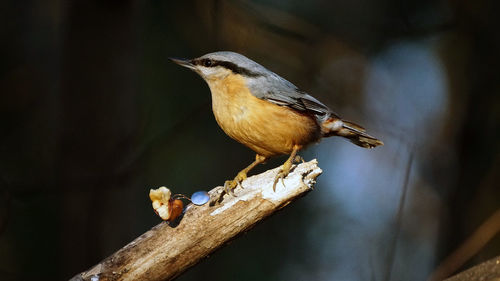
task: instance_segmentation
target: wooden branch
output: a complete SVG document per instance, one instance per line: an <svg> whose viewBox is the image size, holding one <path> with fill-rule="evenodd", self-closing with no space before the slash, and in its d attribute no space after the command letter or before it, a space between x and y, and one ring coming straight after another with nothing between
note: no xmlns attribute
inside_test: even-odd
<svg viewBox="0 0 500 281"><path fill-rule="evenodd" d="M249 178L243 182L243 188L236 188L235 193L236 197L226 195L222 203L214 206L207 204L203 206L188 205L181 221L175 228L164 222L159 224L89 270L76 275L70 281L83 280L99 281L108 280L171 280L238 235L250 229L257 223L312 190L316 177L320 175L322 171L317 165L317 161L313 160L296 166L284 180L285 188L281 181L277 184L275 193L272 189L275 176L280 168L276 168ZM211 198L216 198L222 191L223 187L217 187L209 192Z"/></svg>
<svg viewBox="0 0 500 281"><path fill-rule="evenodd" d="M471 258L475 255L492 239L500 232L500 207L478 227L470 237L465 240L462 244L440 263L438 267L434 271L429 278L428 281L439 281L444 279L461 267Z"/></svg>
<svg viewBox="0 0 500 281"><path fill-rule="evenodd" d="M489 260L460 273L450 278L444 281L493 281L500 280L500 256Z"/></svg>

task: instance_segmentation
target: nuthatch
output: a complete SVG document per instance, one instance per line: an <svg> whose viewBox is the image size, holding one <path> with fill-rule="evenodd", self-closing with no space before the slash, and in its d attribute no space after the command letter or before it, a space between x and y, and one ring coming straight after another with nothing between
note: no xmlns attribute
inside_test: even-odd
<svg viewBox="0 0 500 281"><path fill-rule="evenodd" d="M315 98L304 92L288 81L257 63L240 54L226 51L210 53L192 60L176 59L171 60L198 73L207 83L211 91L212 99L212 108L217 122L224 132L232 138L248 147L257 153L254 162L238 173L234 180L224 182L226 193L231 193L234 188L247 178L247 173L257 165L274 156L286 154L290 155L281 168L274 181L273 190L278 181L285 178L289 173L296 158L297 152L308 145L320 141L323 137L340 136L359 146L366 148L372 148L383 144L383 142L367 134L364 128L354 123L342 119L325 105Z"/></svg>

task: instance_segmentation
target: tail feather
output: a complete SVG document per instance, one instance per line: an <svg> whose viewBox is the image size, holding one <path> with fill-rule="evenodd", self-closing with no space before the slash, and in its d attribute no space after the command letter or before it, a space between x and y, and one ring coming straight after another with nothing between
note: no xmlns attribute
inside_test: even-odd
<svg viewBox="0 0 500 281"><path fill-rule="evenodd" d="M343 120L336 118L330 118L322 123L323 131L323 136L328 137L334 135L341 136L348 139L351 142L359 146L366 148L372 148L384 144L383 142L372 136L366 133L366 130L361 126L349 121Z"/></svg>

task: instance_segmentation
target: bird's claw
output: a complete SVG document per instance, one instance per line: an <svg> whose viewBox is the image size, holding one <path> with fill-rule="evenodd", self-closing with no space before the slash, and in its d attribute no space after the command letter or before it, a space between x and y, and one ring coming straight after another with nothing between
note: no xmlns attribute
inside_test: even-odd
<svg viewBox="0 0 500 281"><path fill-rule="evenodd" d="M273 191L276 191L276 186L279 180L281 179L283 186L286 187L284 182L284 178L286 178L290 172L292 167L293 162L297 159L295 157L291 159L288 159L283 165L280 170L277 174L274 181L273 186ZM302 157L298 156L300 160Z"/></svg>
<svg viewBox="0 0 500 281"><path fill-rule="evenodd" d="M233 191L236 187L241 186L243 189L242 182L247 178L247 174L243 171L240 171L233 180L229 180L225 181L224 188L224 192L222 195L222 196L225 194L229 194L232 196L236 196Z"/></svg>
<svg viewBox="0 0 500 281"><path fill-rule="evenodd" d="M305 162L304 158L299 155L296 155L293 161L295 163L305 163Z"/></svg>
<svg viewBox="0 0 500 281"><path fill-rule="evenodd" d="M279 180L281 179L282 181L283 186L285 187L284 180L284 178L287 176L283 174L282 171L280 171L275 178L273 185L273 191L276 191L276 186Z"/></svg>
<svg viewBox="0 0 500 281"><path fill-rule="evenodd" d="M233 189L237 187L239 184L240 183L233 181L235 180L226 180L224 186L224 193L221 195L228 194L235 197Z"/></svg>

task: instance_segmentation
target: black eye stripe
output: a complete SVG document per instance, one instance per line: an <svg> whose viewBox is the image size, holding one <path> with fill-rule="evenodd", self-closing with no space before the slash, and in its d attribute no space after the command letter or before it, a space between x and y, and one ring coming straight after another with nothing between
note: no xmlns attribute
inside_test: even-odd
<svg viewBox="0 0 500 281"><path fill-rule="evenodd" d="M195 59L191 61L194 65L200 65L206 67L214 67L216 66L213 60L204 58L206 59Z"/></svg>
<svg viewBox="0 0 500 281"><path fill-rule="evenodd" d="M196 59L191 62L196 65L200 65L206 67L215 67L220 66L230 70L234 73L236 74L240 74L245 76L254 77L262 76L261 74L239 66L234 63L228 61L214 60L205 58L203 59Z"/></svg>
<svg viewBox="0 0 500 281"><path fill-rule="evenodd" d="M212 60L208 59L203 59L202 62L203 66L207 67L211 67L213 63L212 64Z"/></svg>

